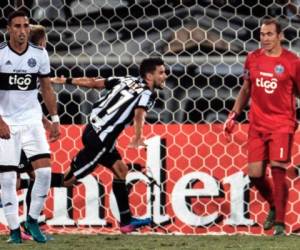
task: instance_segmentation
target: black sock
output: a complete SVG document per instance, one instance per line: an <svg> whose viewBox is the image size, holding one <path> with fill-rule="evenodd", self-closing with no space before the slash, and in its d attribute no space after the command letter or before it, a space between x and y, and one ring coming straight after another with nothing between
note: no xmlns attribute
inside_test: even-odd
<svg viewBox="0 0 300 250"><path fill-rule="evenodd" d="M22 179L21 177L20 181L20 185L19 189L24 189L29 187L30 183L30 179Z"/></svg>
<svg viewBox="0 0 300 250"><path fill-rule="evenodd" d="M128 225L131 219L131 214L129 206L129 199L126 185L125 180L117 179L113 179L113 191L115 195L116 199L120 214L120 224L122 225Z"/></svg>
<svg viewBox="0 0 300 250"><path fill-rule="evenodd" d="M21 231L20 227L16 228L18 229L10 230L10 234L17 233L21 236Z"/></svg>
<svg viewBox="0 0 300 250"><path fill-rule="evenodd" d="M26 196L27 213L28 216L29 212L31 201L31 195L34 182L33 180L30 180L30 184L29 184Z"/></svg>
<svg viewBox="0 0 300 250"><path fill-rule="evenodd" d="M52 173L51 176L51 187L62 187L63 185L64 178L64 174L60 173Z"/></svg>

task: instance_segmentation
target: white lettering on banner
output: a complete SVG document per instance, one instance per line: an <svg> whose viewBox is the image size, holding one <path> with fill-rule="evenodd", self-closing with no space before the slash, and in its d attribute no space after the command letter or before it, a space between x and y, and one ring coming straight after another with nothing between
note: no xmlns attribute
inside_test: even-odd
<svg viewBox="0 0 300 250"><path fill-rule="evenodd" d="M275 90L276 89L278 84L277 83L277 79L275 78L271 78L271 80L266 80L262 77L260 78L256 78L256 85L257 87L261 87L264 88L265 92L268 94L272 94Z"/></svg>
<svg viewBox="0 0 300 250"><path fill-rule="evenodd" d="M92 175L89 175L78 181L80 181L84 186L85 188L85 204L86 214L85 218L78 220L78 225L91 225L104 226L107 224L106 220L100 218L105 215L100 216L99 209L100 208L105 206L105 204L101 204L101 200L99 197L104 194L100 194L99 185L103 185L97 181ZM68 199L67 192L67 188L54 188L54 194L53 192L54 200L54 205L53 218L47 221L47 225L73 225L76 223L69 217L68 210L68 206L67 197Z"/></svg>
<svg viewBox="0 0 300 250"><path fill-rule="evenodd" d="M166 192L162 188L161 177L163 169L162 162L166 156L165 154L161 155L161 149L164 150L164 145L161 145L161 139L159 136L155 136L145 141L147 145L147 160L146 164L147 170L147 175L152 177L158 185L154 185L153 194L154 194L153 211L153 219L155 224L159 224L166 223L170 220L169 216L161 212L165 212L165 205L162 199L162 195Z"/></svg>
<svg viewBox="0 0 300 250"><path fill-rule="evenodd" d="M194 226L203 226L211 223L218 218L218 211L213 212L211 215L204 216L200 216L193 213L188 207L186 200L187 197L192 197L209 196L211 197L219 195L219 188L217 183L214 178L209 175L205 173L199 172L192 172L180 178L175 185L172 194L171 199L172 205L174 212L179 219L183 222L189 225ZM187 188L188 184L196 180L202 181L204 187L201 189L193 189Z"/></svg>
<svg viewBox="0 0 300 250"><path fill-rule="evenodd" d="M68 198L67 193L67 189L65 188L53 188L53 206L54 204L53 213L53 218L47 221L48 226L49 225L75 225L75 221L69 217L68 210L67 200Z"/></svg>
<svg viewBox="0 0 300 250"><path fill-rule="evenodd" d="M146 186L147 184L146 199L148 202L150 199L150 189L148 183L148 178L143 174L139 172L129 172L126 179L126 183L133 183L137 181L141 181L145 183ZM115 196L113 192L111 192L110 195L110 208L114 217L119 221L120 221L120 217L119 212L117 205ZM139 218L145 218L150 216L150 210L149 201L148 203L144 205L147 205L147 209L146 213L142 216Z"/></svg>
<svg viewBox="0 0 300 250"><path fill-rule="evenodd" d="M84 178L80 180L79 181L84 185L86 194L85 197L86 210L86 214L85 218L78 220L78 225L97 225L102 226L106 225L106 220L102 219L100 219L99 208L100 208L105 204L101 204L101 201L100 196L101 196L99 188L99 184L95 177L91 175L89 175Z"/></svg>
<svg viewBox="0 0 300 250"><path fill-rule="evenodd" d="M217 209L209 214L202 215L196 214L188 207L191 205L186 202L186 198L195 197L199 198L204 197L211 197L212 201L216 197L220 197L221 186L219 182L230 185L227 197L230 197L230 208L230 212L224 220L224 224L229 225L253 225L253 220L248 219L245 206L245 194L248 190L249 178L240 171L226 177L222 180L217 180L212 176L204 172L196 171L180 176L178 180L172 180L175 182L173 190L166 193L165 187L162 183L168 184L168 179L164 174L166 170L164 165L165 155L161 149L165 149L160 137L156 136L147 140L147 175L153 178L158 185L150 186L150 181L148 177L141 172L132 171L128 174L126 182L134 184L137 181L141 181L147 186L146 191L147 206L145 214L141 216L143 218L152 214L155 223L160 225L171 223L170 215L166 213L166 203L172 206L171 208L175 213L171 215L179 219L186 224L192 226L204 226L214 222L219 218L221 212ZM107 213L102 213L99 211L110 208L114 217L119 219L119 213L113 192L109 193L109 204L105 204L105 188L101 182L99 183L95 177L91 175L80 180L85 189L85 217L78 220L78 224L83 225L95 225L108 226L106 219ZM60 226L69 225L75 225L74 219L69 212L72 206L68 200L73 198L68 196L67 188L53 188L53 218L45 222L49 225L56 225ZM191 188L191 183L198 181L203 184L203 188ZM0 209L0 223L7 224L3 213L3 209ZM150 203L150 197L155 197ZM24 199L22 195L18 199ZM167 198L164 201L164 194ZM24 215L26 210L24 207Z"/></svg>
<svg viewBox="0 0 300 250"><path fill-rule="evenodd" d="M254 221L250 219L245 218L245 205L244 196L246 188L250 182L249 178L248 176L244 176L242 172L238 172L234 174L224 178L223 183L226 184L230 184L230 195L231 213L229 214L229 218L227 218L224 222L224 224L233 225L253 225Z"/></svg>

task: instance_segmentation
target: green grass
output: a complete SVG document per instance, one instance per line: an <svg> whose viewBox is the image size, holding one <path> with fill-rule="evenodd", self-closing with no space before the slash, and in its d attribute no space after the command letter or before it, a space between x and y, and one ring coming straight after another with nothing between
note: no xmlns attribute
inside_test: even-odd
<svg viewBox="0 0 300 250"><path fill-rule="evenodd" d="M295 249L300 249L300 236L274 237L268 236L189 236L155 235L54 235L54 240L44 244L40 244L31 241L27 241L20 245L10 245L4 241L8 238L4 236L0 236L0 249L7 250L7 249L28 250L34 249L38 250L42 249L57 250L108 250L116 249L121 250L125 250L152 249L150 250L160 249L164 250L169 249L180 250L189 249L193 250L198 249L208 249L210 250L225 249L229 250L234 249L251 249L255 250L276 249L282 249L286 250Z"/></svg>

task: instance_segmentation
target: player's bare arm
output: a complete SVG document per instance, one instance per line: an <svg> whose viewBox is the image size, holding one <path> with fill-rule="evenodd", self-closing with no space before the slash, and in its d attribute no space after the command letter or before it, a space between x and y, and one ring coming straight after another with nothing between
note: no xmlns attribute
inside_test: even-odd
<svg viewBox="0 0 300 250"><path fill-rule="evenodd" d="M242 111L248 103L249 102L251 89L250 88L250 81L248 80L244 80L244 82L242 88L241 88L232 110L229 114L227 119L224 125L224 132L225 136L229 141L230 137L230 136L234 129L236 121L235 121L237 117Z"/></svg>
<svg viewBox="0 0 300 250"><path fill-rule="evenodd" d="M49 113L51 115L52 121L51 127L49 131L50 132L49 137L50 135L49 142L53 142L59 139L60 135L59 124L59 120L57 114L57 110L56 97L50 81L50 77L42 77L44 78L40 78L41 90L42 96Z"/></svg>
<svg viewBox="0 0 300 250"><path fill-rule="evenodd" d="M146 111L142 108L139 108L135 109L134 123L133 127L134 125L135 134L132 140L128 146L131 147L137 148L140 146L145 147L146 145L142 137L142 131L145 121Z"/></svg>
<svg viewBox="0 0 300 250"><path fill-rule="evenodd" d="M51 78L51 82L53 83L60 84L70 84L82 87L92 88L96 88L101 89L105 87L104 82L105 84L105 79L93 77L85 77L71 78L67 78L63 76L61 77L57 77Z"/></svg>
<svg viewBox="0 0 300 250"><path fill-rule="evenodd" d="M248 103L248 102L250 98L250 81L248 80L244 80L242 87L240 90L240 91L233 107L232 112L234 112L238 115L241 113Z"/></svg>
<svg viewBox="0 0 300 250"><path fill-rule="evenodd" d="M0 115L0 138L3 139L10 139L10 131L9 127L2 118Z"/></svg>

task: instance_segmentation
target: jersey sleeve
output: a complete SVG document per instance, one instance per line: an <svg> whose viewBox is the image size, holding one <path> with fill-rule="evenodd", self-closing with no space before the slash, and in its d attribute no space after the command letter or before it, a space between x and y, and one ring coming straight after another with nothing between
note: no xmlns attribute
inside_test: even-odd
<svg viewBox="0 0 300 250"><path fill-rule="evenodd" d="M111 90L115 85L116 87L116 85L121 83L121 78L119 77L110 77L106 79L105 80L104 85L106 89Z"/></svg>
<svg viewBox="0 0 300 250"><path fill-rule="evenodd" d="M41 57L41 61L39 71L38 70L39 77L48 77L50 74L50 62L48 54L49 53L45 50L47 49L43 49L43 51Z"/></svg>
<svg viewBox="0 0 300 250"><path fill-rule="evenodd" d="M151 108L152 108L155 102L155 94L153 93L149 90L145 91L143 91L140 96L137 104L135 108L142 108L146 110L147 111Z"/></svg>
<svg viewBox="0 0 300 250"><path fill-rule="evenodd" d="M292 72L293 76L294 76L293 78L295 86L296 95L299 96L300 94L300 59L298 58L293 65L294 65Z"/></svg>

